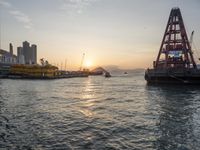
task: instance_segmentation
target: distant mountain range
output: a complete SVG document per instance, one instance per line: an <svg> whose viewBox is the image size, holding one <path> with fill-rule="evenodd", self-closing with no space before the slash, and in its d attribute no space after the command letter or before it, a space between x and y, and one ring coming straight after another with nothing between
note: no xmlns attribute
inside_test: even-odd
<svg viewBox="0 0 200 150"><path fill-rule="evenodd" d="M117 66L104 66L102 67L109 71L115 71L119 72L119 71L123 72L134 71L141 71L146 70L144 68L140 68L130 69L122 69Z"/></svg>
<svg viewBox="0 0 200 150"><path fill-rule="evenodd" d="M104 66L100 67L101 66L97 67L91 70L91 73L97 74L101 72L102 72L102 74L105 72L110 72L112 74L130 74L135 73L133 74L138 73L142 73L146 70L142 68L130 69L122 69L117 66Z"/></svg>

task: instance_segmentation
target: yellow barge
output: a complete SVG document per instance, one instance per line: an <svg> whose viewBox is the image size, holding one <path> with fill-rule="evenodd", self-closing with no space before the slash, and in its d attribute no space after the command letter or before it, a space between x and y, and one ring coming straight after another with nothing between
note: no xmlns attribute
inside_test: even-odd
<svg viewBox="0 0 200 150"><path fill-rule="evenodd" d="M27 65L19 64L15 64L10 66L9 77L12 78L23 78L40 79L54 79L59 77L60 73L58 69L58 67L50 65L51 64L43 66L39 65Z"/></svg>

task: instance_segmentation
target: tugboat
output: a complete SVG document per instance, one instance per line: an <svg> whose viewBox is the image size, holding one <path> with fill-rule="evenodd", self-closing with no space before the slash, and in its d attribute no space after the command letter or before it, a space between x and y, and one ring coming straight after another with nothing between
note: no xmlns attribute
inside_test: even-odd
<svg viewBox="0 0 200 150"><path fill-rule="evenodd" d="M145 72L145 80L149 83L162 83L171 84L169 83L176 84L200 84L200 71L197 67L197 65L194 59L192 50L191 49L191 44L188 38L185 28L183 20L180 9L178 8L172 8L164 35L160 48L156 61L153 62L153 68L151 69L147 69ZM191 39L192 39L193 34L192 32Z"/></svg>
<svg viewBox="0 0 200 150"><path fill-rule="evenodd" d="M105 75L103 75L107 78L111 77L111 74L109 72L105 72Z"/></svg>

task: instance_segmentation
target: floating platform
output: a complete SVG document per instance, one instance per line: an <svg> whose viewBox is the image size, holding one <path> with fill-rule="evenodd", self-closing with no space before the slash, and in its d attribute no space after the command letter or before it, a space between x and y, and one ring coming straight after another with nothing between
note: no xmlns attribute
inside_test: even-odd
<svg viewBox="0 0 200 150"><path fill-rule="evenodd" d="M181 13L180 9L178 8L173 8L170 13L170 14L164 35L160 48L156 61L153 62L153 68L151 69L147 69L145 72L145 79L147 83L151 83L180 84L199 84L200 86L200 71L197 67L197 65L193 56L193 52L191 46L192 41L194 32L192 32L190 39L190 41L188 38Z"/></svg>

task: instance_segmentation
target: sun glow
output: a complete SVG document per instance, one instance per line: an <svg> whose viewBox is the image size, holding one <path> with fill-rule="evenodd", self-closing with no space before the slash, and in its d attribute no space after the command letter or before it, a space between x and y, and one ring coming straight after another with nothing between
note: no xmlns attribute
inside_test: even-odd
<svg viewBox="0 0 200 150"><path fill-rule="evenodd" d="M93 64L90 60L86 60L84 65L86 68L90 68Z"/></svg>

